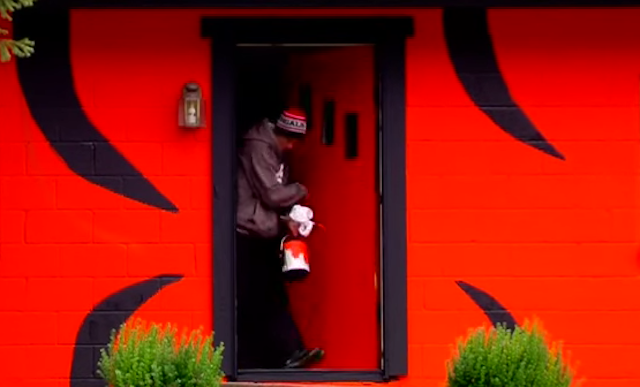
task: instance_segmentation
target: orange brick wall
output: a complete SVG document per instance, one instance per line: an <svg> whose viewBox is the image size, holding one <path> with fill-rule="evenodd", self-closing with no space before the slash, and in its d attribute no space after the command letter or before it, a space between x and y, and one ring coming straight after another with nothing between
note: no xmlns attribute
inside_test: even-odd
<svg viewBox="0 0 640 387"><path fill-rule="evenodd" d="M438 387L444 378L444 363L457 337L489 321L454 281L464 281L486 291L502 303L520 321L537 315L554 338L565 342L587 387L628 387L640 384L635 355L640 346L636 327L640 317L640 282L637 277L640 154L639 129L640 9L608 10L490 10L489 25L499 65L514 100L566 159L556 159L511 138L474 105L456 76L445 42L441 10L321 11L327 13L414 15L417 32L407 45L407 153L410 377L400 384ZM205 98L210 99L210 43L199 37L199 20L203 14L222 14L211 10L73 11L71 17L71 57L75 90L88 118L139 171L180 209L178 214L155 209L117 195L77 177L49 146L28 111L13 63L0 65L0 321L0 372L5 386L68 387L74 349L85 315L110 295L137 283L165 273L184 277L164 287L134 314L143 318L211 328L211 127L189 134L176 127L176 103L182 83L193 79L203 85ZM127 305L108 305L104 313Z"/></svg>

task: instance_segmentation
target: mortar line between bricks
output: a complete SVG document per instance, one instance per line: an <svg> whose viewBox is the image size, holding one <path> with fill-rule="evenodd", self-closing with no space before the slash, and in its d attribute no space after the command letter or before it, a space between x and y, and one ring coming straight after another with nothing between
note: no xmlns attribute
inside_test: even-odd
<svg viewBox="0 0 640 387"><path fill-rule="evenodd" d="M27 235L27 231L28 227L27 223L28 211L30 210L24 210L20 212L22 212L24 217L23 226L23 230L22 236L23 240L22 243L24 244L28 244Z"/></svg>

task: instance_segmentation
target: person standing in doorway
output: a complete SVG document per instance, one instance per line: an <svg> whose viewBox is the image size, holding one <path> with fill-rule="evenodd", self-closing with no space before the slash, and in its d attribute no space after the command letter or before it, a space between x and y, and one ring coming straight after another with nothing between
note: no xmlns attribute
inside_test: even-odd
<svg viewBox="0 0 640 387"><path fill-rule="evenodd" d="M291 208L307 196L307 189L301 184L288 182L288 170L283 157L306 135L306 117L298 110L290 110L282 113L275 124L266 119L251 128L245 136L239 155L237 187L238 196L236 241L237 275L238 358L239 368L250 369L305 368L317 362L325 355L321 349L307 349L304 345L301 335L290 313L280 257L280 241L287 234L298 236L298 224L286 216Z"/></svg>

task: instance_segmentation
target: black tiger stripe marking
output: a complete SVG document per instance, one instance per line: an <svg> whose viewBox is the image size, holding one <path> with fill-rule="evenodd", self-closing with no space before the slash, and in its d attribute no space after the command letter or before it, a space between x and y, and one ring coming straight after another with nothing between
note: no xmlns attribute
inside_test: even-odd
<svg viewBox="0 0 640 387"><path fill-rule="evenodd" d="M512 330L516 328L518 325L515 319L509 311L496 299L488 293L470 284L463 281L456 281L456 283L473 301L486 315L494 326L501 324L507 328Z"/></svg>
<svg viewBox="0 0 640 387"><path fill-rule="evenodd" d="M37 43L37 50L33 56L24 60L17 60L17 66L19 81L31 114L33 118L51 146L73 172L87 181L120 195L147 205L171 212L178 212L178 208L164 195L123 155L106 138L91 122L85 114L75 90L70 60L70 10L59 8L44 8L36 7L15 13L14 30L17 36L28 36Z"/></svg>
<svg viewBox="0 0 640 387"><path fill-rule="evenodd" d="M499 67L489 29L486 8L444 8L444 31L450 57L457 75L467 93L476 105L501 129L516 139L551 156L564 160L565 158L540 132L521 108L513 99Z"/></svg>
<svg viewBox="0 0 640 387"><path fill-rule="evenodd" d="M86 315L76 336L70 379L72 387L101 387L106 384L96 376L97 366L100 356L100 350L108 345L112 331L117 329L124 323L146 302L165 287L181 280L183 276L164 274L142 281L120 290L114 293L103 300Z"/></svg>

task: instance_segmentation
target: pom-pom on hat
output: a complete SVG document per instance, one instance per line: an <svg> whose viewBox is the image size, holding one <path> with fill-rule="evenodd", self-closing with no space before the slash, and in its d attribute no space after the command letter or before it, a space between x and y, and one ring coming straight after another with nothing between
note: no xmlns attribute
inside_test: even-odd
<svg viewBox="0 0 640 387"><path fill-rule="evenodd" d="M306 117L304 111L297 109L293 108L285 111L282 113L276 124L276 126L282 130L296 134L302 135L306 134Z"/></svg>

